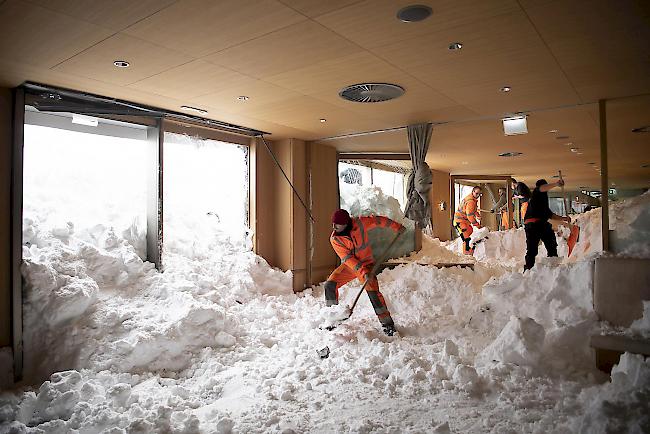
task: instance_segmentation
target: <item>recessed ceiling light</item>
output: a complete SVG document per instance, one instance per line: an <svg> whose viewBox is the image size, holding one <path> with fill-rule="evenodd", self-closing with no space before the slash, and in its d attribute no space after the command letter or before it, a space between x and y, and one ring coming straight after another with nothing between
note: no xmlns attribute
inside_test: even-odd
<svg viewBox="0 0 650 434"><path fill-rule="evenodd" d="M591 165L596 165L596 163L594 162L589 162L586 164Z"/></svg>
<svg viewBox="0 0 650 434"><path fill-rule="evenodd" d="M452 51L461 50L463 46L464 45L460 42L452 42L448 47L448 49Z"/></svg>
<svg viewBox="0 0 650 434"><path fill-rule="evenodd" d="M650 167L650 164L645 164L641 165L641 168L646 168Z"/></svg>
<svg viewBox="0 0 650 434"><path fill-rule="evenodd" d="M181 109L190 111L194 111L202 114L206 114L209 112L206 110L190 106L183 105L182 104Z"/></svg>
<svg viewBox="0 0 650 434"><path fill-rule="evenodd" d="M128 61L120 60L116 60L113 62L114 66L115 66L119 68L127 68L131 65L130 64Z"/></svg>
<svg viewBox="0 0 650 434"><path fill-rule="evenodd" d="M511 91L511 87L509 86L504 86L500 88L500 91L504 93L507 93Z"/></svg>
<svg viewBox="0 0 650 434"><path fill-rule="evenodd" d="M576 155L583 155L583 152L576 152Z"/></svg>
<svg viewBox="0 0 650 434"><path fill-rule="evenodd" d="M557 136L556 139L559 140L564 140L569 139L569 136Z"/></svg>
<svg viewBox="0 0 650 434"><path fill-rule="evenodd" d="M399 20L406 23L413 22L418 22L423 20L429 17L432 13L432 8L428 6L424 5L409 5L399 10L396 15Z"/></svg>
<svg viewBox="0 0 650 434"><path fill-rule="evenodd" d="M632 132L637 133L646 133L650 132L650 125L646 126L632 129Z"/></svg>
<svg viewBox="0 0 650 434"><path fill-rule="evenodd" d="M563 144L566 146L573 146L574 143L572 142L568 142Z"/></svg>
<svg viewBox="0 0 650 434"><path fill-rule="evenodd" d="M570 151L575 153L579 151L580 148L575 147L571 147L573 148L570 148Z"/></svg>
<svg viewBox="0 0 650 434"><path fill-rule="evenodd" d="M468 161L462 161L461 164L464 165L468 165L469 164Z"/></svg>
<svg viewBox="0 0 650 434"><path fill-rule="evenodd" d="M558 133L559 130L555 129L550 130L548 132L552 134L554 134Z"/></svg>
<svg viewBox="0 0 650 434"><path fill-rule="evenodd" d="M523 155L523 153L514 151L509 151L511 152L506 152L498 154L498 156L503 157L514 157L518 156Z"/></svg>
<svg viewBox="0 0 650 434"><path fill-rule="evenodd" d="M242 95L243 96L239 96L238 95L237 100L242 101L248 101L250 98L248 96Z"/></svg>
<svg viewBox="0 0 650 434"><path fill-rule="evenodd" d="M328 121L324 118L321 118L320 121L322 123L324 123Z"/></svg>

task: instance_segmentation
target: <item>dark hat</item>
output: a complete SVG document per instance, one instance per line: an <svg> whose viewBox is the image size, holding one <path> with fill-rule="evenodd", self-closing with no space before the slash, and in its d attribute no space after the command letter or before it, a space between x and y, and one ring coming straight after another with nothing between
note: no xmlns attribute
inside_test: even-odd
<svg viewBox="0 0 650 434"><path fill-rule="evenodd" d="M338 209L333 213L332 218L332 223L337 224L346 225L350 223L351 219L349 213L344 209Z"/></svg>

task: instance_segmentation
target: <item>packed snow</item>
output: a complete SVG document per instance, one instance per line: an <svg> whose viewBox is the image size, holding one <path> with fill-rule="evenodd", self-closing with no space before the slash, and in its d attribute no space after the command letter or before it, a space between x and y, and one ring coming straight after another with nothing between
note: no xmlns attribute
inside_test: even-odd
<svg viewBox="0 0 650 434"><path fill-rule="evenodd" d="M169 251L162 274L140 259L130 241L110 229L94 240L57 232L34 221L25 227L34 233L34 242L24 248L26 290L25 323L26 382L0 395L0 432L106 432L249 433L348 432L357 433L650 432L650 362L637 355L625 354L610 378L597 370L585 336L601 327L591 306L591 270L594 258L584 248L568 260L540 260L532 270L522 274L516 265L475 258L474 268L438 268L421 263L468 260L435 240L428 240L423 250L408 263L380 273L379 283L400 333L395 337L384 336L367 297L363 296L352 317L331 332L318 328L333 312L324 306L322 286L293 294L290 274L274 269L216 226L205 225L206 234L193 250ZM637 222L647 211L647 195L617 209ZM595 239L596 214L584 214L582 243ZM484 244L501 237L501 246L517 245L520 231L491 233ZM360 285L356 280L342 289L341 306L349 305ZM647 329L646 318L635 325ZM617 228L630 222L616 219Z"/></svg>

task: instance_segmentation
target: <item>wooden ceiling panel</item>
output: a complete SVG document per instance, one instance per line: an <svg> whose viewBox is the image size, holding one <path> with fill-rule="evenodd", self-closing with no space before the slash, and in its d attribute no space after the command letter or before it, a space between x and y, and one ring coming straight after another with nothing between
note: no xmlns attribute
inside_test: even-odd
<svg viewBox="0 0 650 434"><path fill-rule="evenodd" d="M583 0L568 2L557 0L548 5L539 5L535 2L527 2L524 8L552 53L556 58L584 101L592 101L608 97L646 93L650 91L650 12L650 3L641 1L627 1L613 2L604 0L590 1Z"/></svg>
<svg viewBox="0 0 650 434"><path fill-rule="evenodd" d="M81 20L107 28L117 32L157 12L174 3L177 0L141 0L135 1L131 0L91 1L85 0L27 0L30 2L51 10L67 15L76 19Z"/></svg>
<svg viewBox="0 0 650 434"><path fill-rule="evenodd" d="M414 3L407 0L367 0L321 16L315 19L350 40L366 48L375 48L429 33L482 21L494 16L514 11L520 8L515 0L485 0L480 2L469 0L428 0L417 3L430 6L433 10L433 14L423 22L407 23L402 22L395 16L400 9Z"/></svg>
<svg viewBox="0 0 650 434"><path fill-rule="evenodd" d="M288 90L263 81L248 77L246 77L228 85L226 89L194 98L191 101L202 106L217 108L222 111L240 114L247 115L261 109L266 109L270 105L277 104L290 99L300 97L299 93ZM247 96L249 99L245 101L238 100L238 96Z"/></svg>
<svg viewBox="0 0 650 434"><path fill-rule="evenodd" d="M320 0L279 0L284 4L309 17L314 18L323 14L342 9L353 4L358 3L363 0L330 0L326 1Z"/></svg>
<svg viewBox="0 0 650 434"><path fill-rule="evenodd" d="M240 84L252 82L250 78L239 73L201 60L195 60L134 83L130 87L183 100L187 100L208 94L225 91Z"/></svg>
<svg viewBox="0 0 650 434"><path fill-rule="evenodd" d="M356 115L349 111L307 96L300 96L245 112L252 117L264 120L269 120L295 128L309 130L321 133L321 137L333 133L337 134L361 130L369 130L380 128L383 123L373 119ZM327 119L325 125L319 121L323 118Z"/></svg>
<svg viewBox="0 0 650 434"><path fill-rule="evenodd" d="M340 107L363 116L379 119L390 122L390 126L403 126L407 119L415 120L415 122L430 121L435 120L428 118L417 118L416 116L427 116L437 109L454 106L458 107L456 103L438 92L409 77L405 77L400 83L406 90L403 95L393 100L377 103L361 103L344 100L335 92L330 91L312 96L323 101ZM466 115L473 112L465 110Z"/></svg>
<svg viewBox="0 0 650 434"><path fill-rule="evenodd" d="M412 77L405 76L404 72L389 63L366 51L339 57L276 75L265 77L265 81L299 92L305 95L314 95L328 92L335 95L346 86L358 83L369 82L388 82L403 85L406 78L410 83L414 81Z"/></svg>
<svg viewBox="0 0 650 434"><path fill-rule="evenodd" d="M523 93L530 95L539 89L539 83L549 77L556 87L560 86L563 97L557 101L549 101L548 94L553 88L544 89L541 95L548 101L548 105L555 106L572 102L578 102L578 98L555 61L522 11L516 11L476 23L374 49L373 52L461 104L481 100L482 104L473 106L474 109L500 103L498 91L504 85L534 83L538 88ZM450 41L463 42L463 48L459 51L447 50Z"/></svg>
<svg viewBox="0 0 650 434"><path fill-rule="evenodd" d="M157 74L192 60L192 58L184 54L170 50L124 34L116 34L81 53L65 61L55 68L59 71L95 79L119 85L127 85ZM118 68L113 65L114 60L124 60L130 63L129 68Z"/></svg>
<svg viewBox="0 0 650 434"><path fill-rule="evenodd" d="M111 35L112 31L96 25L75 20L65 15L31 4L15 0L8 0L0 4L0 58L47 68L54 66Z"/></svg>
<svg viewBox="0 0 650 434"><path fill-rule="evenodd" d="M359 53L362 49L319 24L313 21L304 21L206 57L207 61L249 74L254 77L262 78L313 65L317 63L344 56Z"/></svg>
<svg viewBox="0 0 650 434"><path fill-rule="evenodd" d="M305 20L304 16L274 0L186 0L174 4L152 16L140 21L124 31L129 34L154 43L198 57L205 56Z"/></svg>

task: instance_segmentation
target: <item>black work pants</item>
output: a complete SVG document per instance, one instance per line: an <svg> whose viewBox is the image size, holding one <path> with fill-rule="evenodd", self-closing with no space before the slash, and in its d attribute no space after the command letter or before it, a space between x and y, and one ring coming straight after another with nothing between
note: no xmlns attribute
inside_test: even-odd
<svg viewBox="0 0 650 434"><path fill-rule="evenodd" d="M526 223L525 228L527 251L525 257L525 270L531 269L535 263L535 259L538 253L538 247L540 240L543 242L548 254L548 257L557 257L557 244L554 232L551 225L548 221L537 221L539 222Z"/></svg>

